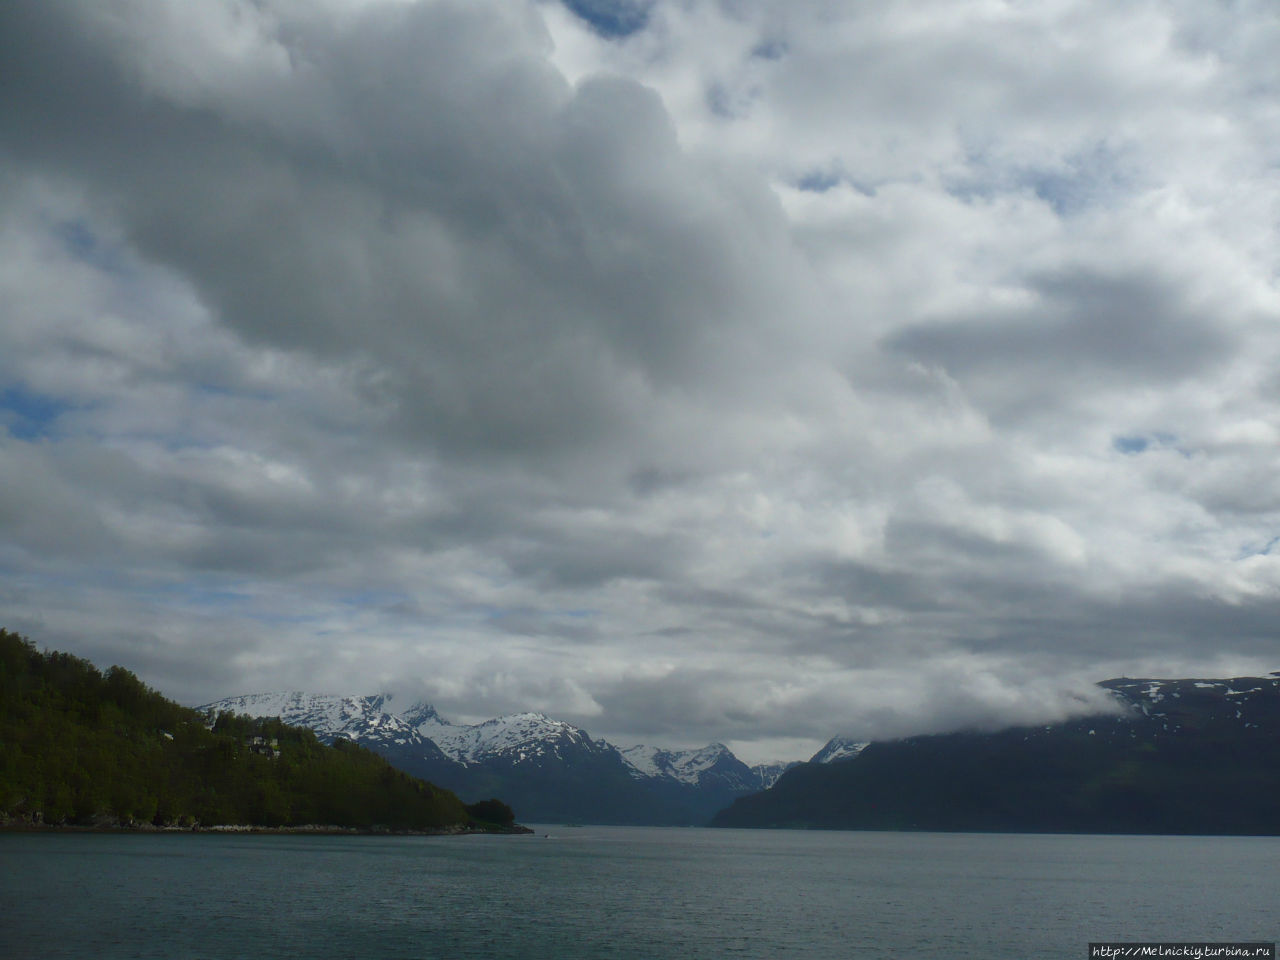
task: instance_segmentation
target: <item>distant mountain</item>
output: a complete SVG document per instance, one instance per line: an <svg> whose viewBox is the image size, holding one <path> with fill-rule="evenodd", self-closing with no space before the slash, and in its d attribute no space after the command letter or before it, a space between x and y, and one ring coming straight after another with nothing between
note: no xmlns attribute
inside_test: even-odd
<svg viewBox="0 0 1280 960"><path fill-rule="evenodd" d="M341 697L290 692L237 696L206 705L200 709L282 718L285 722L310 727L324 743L346 738L379 753L401 770L431 780L471 801L500 795L524 821L647 824L701 824L734 799L768 787L781 770L747 767L721 743L686 751L640 746L622 750L572 725L537 713L520 713L470 725L455 724L441 717L430 704L418 703L393 714L389 696Z"/></svg>
<svg viewBox="0 0 1280 960"><path fill-rule="evenodd" d="M683 784L705 790L720 790L737 796L766 789L795 762L758 764L747 768L724 744L714 743L705 747L692 750L672 750L640 745L621 750L622 758L632 767L634 776Z"/></svg>
<svg viewBox="0 0 1280 960"><path fill-rule="evenodd" d="M1113 679L1099 685L1113 693L1117 711L1043 726L1012 728L992 733L964 732L873 743L837 759L830 743L811 762L791 768L768 791L739 799L712 820L717 826L1124 833L1280 834L1280 675L1263 678L1203 679Z"/></svg>
<svg viewBox="0 0 1280 960"><path fill-rule="evenodd" d="M783 773L798 763L798 761L759 764L752 766L751 770L758 784L756 790L765 790L771 787Z"/></svg>
<svg viewBox="0 0 1280 960"><path fill-rule="evenodd" d="M643 784L651 794L663 798L665 802L679 809L687 810L690 823L703 824L718 810L736 798L764 789L775 778L762 769L749 767L739 759L723 744L714 743L705 747L692 750L670 750L642 745L634 746L621 751L622 758L630 767L634 778Z"/></svg>
<svg viewBox="0 0 1280 960"><path fill-rule="evenodd" d="M587 757L612 756L614 749L602 741L593 741L586 732L565 722L554 720L542 714L526 712L492 719L473 726L454 725L436 716L417 725L416 730L437 744L448 757L467 766L501 763L513 766L567 763Z"/></svg>
<svg viewBox="0 0 1280 960"><path fill-rule="evenodd" d="M757 781L750 769L733 755L723 744L715 743L695 750L671 750L640 745L622 750L621 754L638 778L662 779L698 787L718 786L739 791L752 790Z"/></svg>
<svg viewBox="0 0 1280 960"><path fill-rule="evenodd" d="M362 697L341 697L291 692L279 692L233 697L196 708L206 712L228 712L256 717L277 717L290 724L311 729L326 744L345 738L365 745L402 746L430 752L435 744L416 730L417 722L427 722L435 716L433 711L420 717L398 717L388 712L389 695Z"/></svg>

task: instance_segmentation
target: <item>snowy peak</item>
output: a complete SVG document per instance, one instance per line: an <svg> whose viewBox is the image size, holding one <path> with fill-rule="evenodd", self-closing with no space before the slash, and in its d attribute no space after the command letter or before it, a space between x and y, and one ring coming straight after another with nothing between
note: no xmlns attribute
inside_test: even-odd
<svg viewBox="0 0 1280 960"><path fill-rule="evenodd" d="M746 789L754 785L751 771L722 744L714 743L704 747L691 750L670 750L644 745L638 745L619 751L636 779L653 778L673 781L694 786L705 786L710 779Z"/></svg>
<svg viewBox="0 0 1280 960"><path fill-rule="evenodd" d="M700 749L679 751L640 745L620 751L635 778L667 779L697 787L709 785L708 781L719 780L717 785L739 791L744 790L755 791L768 789L794 762L765 763L747 767L723 744L714 743Z"/></svg>
<svg viewBox="0 0 1280 960"><path fill-rule="evenodd" d="M554 720L538 713L521 713L492 719L473 726L450 725L440 722L424 722L417 725L416 730L434 741L445 754L464 764L472 764L496 757L504 757L515 763L553 758L565 759L568 752L597 752L601 749L584 731L567 723Z"/></svg>
<svg viewBox="0 0 1280 960"><path fill-rule="evenodd" d="M676 751L645 745L636 745L619 751L636 779L648 777L673 779L687 783L696 783L696 773L690 777L688 761L696 751Z"/></svg>
<svg viewBox="0 0 1280 960"><path fill-rule="evenodd" d="M412 727L385 711L390 695L386 694L362 697L347 697L311 694L292 691L249 695L230 698L204 705L200 709L213 712L227 711L259 717L278 717L287 723L312 729L321 739L330 741L339 737L350 739L374 738L396 742L406 742L414 737Z"/></svg>
<svg viewBox="0 0 1280 960"><path fill-rule="evenodd" d="M857 741L847 736L836 736L831 739L816 753L810 759L809 763L826 764L838 761L851 759L859 755L868 744L864 741Z"/></svg>
<svg viewBox="0 0 1280 960"><path fill-rule="evenodd" d="M453 724L441 717L429 703L417 702L398 715L388 712L391 696L345 697L286 692L234 697L208 704L201 709L216 711L226 710L261 717L280 717L284 722L312 729L326 743L342 737L368 745L421 747L433 754L437 748L447 758L467 766L497 759L513 764L566 759L571 755L611 752L612 746L594 743L581 729L538 713L523 713L496 718L474 725Z"/></svg>
<svg viewBox="0 0 1280 960"><path fill-rule="evenodd" d="M676 779L674 759L680 753L646 745L636 745L619 751L635 778L658 777L671 777Z"/></svg>
<svg viewBox="0 0 1280 960"><path fill-rule="evenodd" d="M424 701L418 701L399 714L400 718L410 726L415 727L431 723L448 725L447 721L442 718L431 704Z"/></svg>

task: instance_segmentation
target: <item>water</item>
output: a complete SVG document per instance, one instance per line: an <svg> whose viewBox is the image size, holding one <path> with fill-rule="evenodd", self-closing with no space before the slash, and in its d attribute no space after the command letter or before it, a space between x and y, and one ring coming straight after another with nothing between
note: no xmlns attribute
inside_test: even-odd
<svg viewBox="0 0 1280 960"><path fill-rule="evenodd" d="M22 834L0 835L0 955L11 960L74 958L211 958L511 958L515 960L598 958L964 958L1084 958L1088 941L1275 941L1280 927L1280 838L1115 837L750 831L542 826L535 837L440 837Z"/></svg>

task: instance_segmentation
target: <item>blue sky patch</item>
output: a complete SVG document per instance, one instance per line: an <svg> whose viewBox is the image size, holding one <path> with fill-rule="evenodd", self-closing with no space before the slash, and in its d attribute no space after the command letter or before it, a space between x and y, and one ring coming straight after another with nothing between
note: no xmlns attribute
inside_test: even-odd
<svg viewBox="0 0 1280 960"><path fill-rule="evenodd" d="M13 386L0 390L0 423L4 424L13 437L25 440L32 440L50 436L58 418L72 406L46 396L32 392L21 386Z"/></svg>
<svg viewBox="0 0 1280 960"><path fill-rule="evenodd" d="M774 61L781 60L787 51L787 44L780 40L772 39L763 41L753 48L750 55L754 58Z"/></svg>
<svg viewBox="0 0 1280 960"><path fill-rule="evenodd" d="M803 174L796 183L796 187L801 191L823 193L837 186L842 182L842 177L838 174L830 171L814 170Z"/></svg>
<svg viewBox="0 0 1280 960"><path fill-rule="evenodd" d="M1112 445L1115 450L1125 454L1138 454L1146 451L1154 446L1166 449L1171 448L1185 457L1190 455L1188 451L1178 446L1178 439L1176 435L1162 431L1155 431L1148 435L1118 435L1113 438Z"/></svg>
<svg viewBox="0 0 1280 960"><path fill-rule="evenodd" d="M1237 562L1243 560L1256 556L1269 556L1280 543L1280 536L1274 536L1259 548L1255 545L1245 545L1240 551L1236 558Z"/></svg>
<svg viewBox="0 0 1280 960"><path fill-rule="evenodd" d="M1024 175L1024 183L1030 187L1037 197L1046 203L1060 216L1070 215L1087 207L1095 192L1094 185L1076 175L1058 172L1044 171L1030 171Z"/></svg>
<svg viewBox="0 0 1280 960"><path fill-rule="evenodd" d="M1143 436L1118 436L1113 438L1112 447L1123 454L1136 454L1144 452L1150 445L1150 440Z"/></svg>
<svg viewBox="0 0 1280 960"><path fill-rule="evenodd" d="M103 271L119 275L127 274L125 262L121 256L119 248L110 243L105 243L86 220L77 218L53 224L53 233L67 253L75 259Z"/></svg>
<svg viewBox="0 0 1280 960"><path fill-rule="evenodd" d="M100 248L98 239L86 222L78 219L59 223L55 226L54 231L66 249L80 260L91 260Z"/></svg>
<svg viewBox="0 0 1280 960"><path fill-rule="evenodd" d="M607 38L624 38L645 28L648 22L652 0L563 0L565 7L590 25L595 32Z"/></svg>

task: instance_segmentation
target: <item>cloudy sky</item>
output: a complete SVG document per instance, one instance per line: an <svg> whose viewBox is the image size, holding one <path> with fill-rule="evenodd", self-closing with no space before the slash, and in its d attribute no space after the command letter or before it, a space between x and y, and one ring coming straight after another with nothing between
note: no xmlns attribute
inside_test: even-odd
<svg viewBox="0 0 1280 960"><path fill-rule="evenodd" d="M868 738L1057 716L1080 707L1091 682L1115 675L1229 675L1280 669L1280 12L1270 0L870 0L93 0L6 0L0 13L0 625L105 665L120 662L183 703L274 689L425 697L459 721L537 709L623 744L727 742L748 759L800 757L839 730Z"/></svg>

